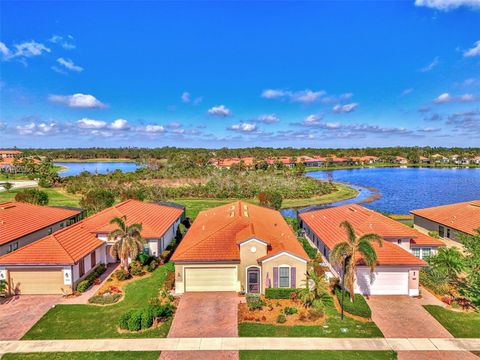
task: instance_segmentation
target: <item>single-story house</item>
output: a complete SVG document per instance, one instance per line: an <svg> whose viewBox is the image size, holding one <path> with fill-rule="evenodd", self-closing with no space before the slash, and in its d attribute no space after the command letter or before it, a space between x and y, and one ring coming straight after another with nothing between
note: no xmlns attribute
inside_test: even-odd
<svg viewBox="0 0 480 360"><path fill-rule="evenodd" d="M13 158L20 155L22 152L18 150L10 150L0 149L0 158L4 158L2 159L9 158Z"/></svg>
<svg viewBox="0 0 480 360"><path fill-rule="evenodd" d="M405 158L400 156L396 156L394 160L395 163L402 164L408 164L408 159Z"/></svg>
<svg viewBox="0 0 480 360"><path fill-rule="evenodd" d="M142 237L146 240L145 250L154 256L159 256L175 237L178 227L184 216L184 207L170 203L151 203L134 200L128 200L123 202L89 217L67 228L60 230L4 256L0 256L0 280L6 280L9 285L9 293L24 294L67 294L72 292L78 283L98 264L116 263L119 259L111 258L110 249L114 242L108 240L108 234L117 227L109 223L113 217L126 217L127 225L138 223L142 224Z"/></svg>
<svg viewBox="0 0 480 360"><path fill-rule="evenodd" d="M438 232L440 239L459 241L459 234L463 234L476 235L476 229L480 229L480 200L473 200L471 201L463 202L428 208L420 209L411 211L414 217L414 227L423 233L434 232Z"/></svg>
<svg viewBox="0 0 480 360"><path fill-rule="evenodd" d="M305 282L308 257L294 233L278 211L240 201L201 211L171 258L175 265L175 293L202 291L244 291L248 293L263 293L267 287L294 288L304 286Z"/></svg>
<svg viewBox="0 0 480 360"><path fill-rule="evenodd" d="M80 220L83 214L81 209L47 206L43 206L20 202L9 201L0 203L0 256L16 250L22 247L76 222Z"/></svg>
<svg viewBox="0 0 480 360"><path fill-rule="evenodd" d="M382 247L375 243L373 245L376 251L378 260L375 270L371 272L370 268L359 258L357 265L356 283L355 287L357 292L367 295L406 295L415 296L419 294L419 270L428 264L422 259L437 252L438 247L444 245L440 240L433 238L402 224L379 213L355 204L341 206L306 212L300 214L301 226L305 230L305 234L319 250L323 257L325 262L330 268L333 276L340 277L342 271L341 266L329 262L330 251L340 242L345 241L347 237L345 230L339 225L344 221L350 222L358 236L374 232L382 237Z"/></svg>

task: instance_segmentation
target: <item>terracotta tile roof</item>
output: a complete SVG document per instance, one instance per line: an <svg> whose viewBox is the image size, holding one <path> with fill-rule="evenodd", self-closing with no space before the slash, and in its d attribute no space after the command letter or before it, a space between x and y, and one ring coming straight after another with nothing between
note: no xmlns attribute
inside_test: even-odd
<svg viewBox="0 0 480 360"><path fill-rule="evenodd" d="M353 204L312 211L300 214L300 218L310 227L325 244L330 250L339 242L346 240L346 234L344 229L340 225L341 222L346 220L350 222L359 236L370 233L376 233L385 239L398 238L409 238L415 240L417 245L435 245L439 246L444 245L440 240L429 237L416 230L402 224L381 214L358 205ZM417 258L410 253L399 246L384 240L382 249L375 244L377 251L379 265L425 265L425 262Z"/></svg>
<svg viewBox="0 0 480 360"><path fill-rule="evenodd" d="M142 237L146 239L151 238L160 238L184 212L184 208L179 206L172 205L165 203L152 203L135 200L128 200L106 209L84 220L83 219L84 227L92 232L99 233L108 233L116 228L116 225L110 224L110 220L115 217L119 217L126 216L128 224L137 223L142 223Z"/></svg>
<svg viewBox="0 0 480 360"><path fill-rule="evenodd" d="M17 250L0 257L0 265L73 265L83 257L87 255L106 242L96 238L96 236L83 227L83 223L80 222L58 231L41 239L27 245Z"/></svg>
<svg viewBox="0 0 480 360"><path fill-rule="evenodd" d="M292 231L279 212L274 210L240 201L201 211L174 253L171 261L193 261L197 262L206 261L240 261L239 243L254 237L269 244L267 252L268 257L286 251L307 261L308 256Z"/></svg>
<svg viewBox="0 0 480 360"><path fill-rule="evenodd" d="M456 203L452 204L435 207L413 210L411 213L438 223L443 225L460 231L468 234L475 235L475 229L480 228L480 200L472 200L472 201Z"/></svg>
<svg viewBox="0 0 480 360"><path fill-rule="evenodd" d="M67 209L63 208L36 205L28 203L16 202L0 202L0 245L4 244L64 220L80 214L80 210Z"/></svg>
<svg viewBox="0 0 480 360"><path fill-rule="evenodd" d="M21 154L22 152L18 150L8 150L0 149L0 154Z"/></svg>

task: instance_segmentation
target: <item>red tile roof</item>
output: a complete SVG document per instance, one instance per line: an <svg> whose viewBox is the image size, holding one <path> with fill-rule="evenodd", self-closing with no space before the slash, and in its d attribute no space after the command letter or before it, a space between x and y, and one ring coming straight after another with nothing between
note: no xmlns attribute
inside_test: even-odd
<svg viewBox="0 0 480 360"><path fill-rule="evenodd" d="M110 220L115 217L119 217L126 216L128 224L137 223L142 223L142 237L146 239L153 238L160 238L184 212L183 207L160 203L152 203L135 200L128 200L106 209L84 220L83 219L84 227L95 233L108 233L115 229L117 225L110 224Z"/></svg>
<svg viewBox="0 0 480 360"><path fill-rule="evenodd" d="M36 205L28 203L16 202L8 202L0 203L0 245L4 244L39 230L50 226L61 221L72 217L76 215L80 214L80 210L67 209L63 208Z"/></svg>
<svg viewBox="0 0 480 360"><path fill-rule="evenodd" d="M21 154L22 152L18 150L8 150L0 149L0 154Z"/></svg>
<svg viewBox="0 0 480 360"><path fill-rule="evenodd" d="M350 222L359 236L370 233L376 233L385 239L398 238L411 238L416 245L435 245L439 246L444 245L440 240L432 238L381 214L358 205L353 204L335 207L308 212L300 214L300 218L310 227L325 244L330 250L339 242L346 240L346 232L340 225L341 221L346 221ZM388 241L383 241L383 247L374 244L377 251L379 265L425 265L425 262L417 258L407 251L399 246Z"/></svg>
<svg viewBox="0 0 480 360"><path fill-rule="evenodd" d="M17 250L0 257L0 265L73 265L83 257L87 255L106 242L96 238L96 236L83 227L84 223L80 222L58 231L48 236L27 245Z"/></svg>
<svg viewBox="0 0 480 360"><path fill-rule="evenodd" d="M475 235L475 229L480 229L480 200L471 200L473 201L457 203L435 207L414 210L410 213L425 218L443 225L460 231L468 234Z"/></svg>
<svg viewBox="0 0 480 360"><path fill-rule="evenodd" d="M240 201L201 211L174 253L171 261L192 261L196 262L221 261L240 261L239 243L254 237L268 243L267 257L283 252L287 252L306 260L308 257L295 235L278 211Z"/></svg>

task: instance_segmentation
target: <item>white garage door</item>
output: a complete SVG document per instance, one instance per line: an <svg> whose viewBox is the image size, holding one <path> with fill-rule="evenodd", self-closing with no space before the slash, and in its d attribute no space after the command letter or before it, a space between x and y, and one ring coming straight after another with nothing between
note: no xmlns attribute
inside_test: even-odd
<svg viewBox="0 0 480 360"><path fill-rule="evenodd" d="M408 286L409 273L408 269L393 269L377 267L373 273L371 273L369 268L357 268L357 291L365 295L409 295Z"/></svg>
<svg viewBox="0 0 480 360"><path fill-rule="evenodd" d="M202 291L238 291L237 286L237 271L236 267L200 267L196 268L185 268L185 291L189 292Z"/></svg>

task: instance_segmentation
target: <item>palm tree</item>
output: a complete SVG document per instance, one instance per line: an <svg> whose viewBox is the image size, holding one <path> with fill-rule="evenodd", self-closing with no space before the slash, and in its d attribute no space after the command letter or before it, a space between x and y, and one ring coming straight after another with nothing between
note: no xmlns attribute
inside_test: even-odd
<svg viewBox="0 0 480 360"><path fill-rule="evenodd" d="M311 263L307 272L307 279L305 284L305 288L300 289L298 296L306 308L311 306L317 309L323 309L327 305L331 305L332 301L331 297L328 293L327 287L324 281L320 276L316 274L314 268Z"/></svg>
<svg viewBox="0 0 480 360"><path fill-rule="evenodd" d="M344 268L347 286L350 293L350 299L353 303L354 295L354 289L357 260L359 254L362 258L364 263L371 268L372 272L374 270L377 262L377 255L375 250L372 245L372 241L378 243L381 248L382 244L382 239L379 235L372 233L357 237L352 225L347 221L343 221L339 226L344 228L347 234L347 240L339 243L335 245L330 254L330 261L340 265L344 265Z"/></svg>
<svg viewBox="0 0 480 360"><path fill-rule="evenodd" d="M431 256L428 260L429 264L434 268L447 273L450 280L454 280L457 278L458 274L462 272L464 268L464 256L457 248L453 247L441 247L435 256Z"/></svg>
<svg viewBox="0 0 480 360"><path fill-rule="evenodd" d="M121 261L121 264L127 273L128 269L129 259L136 259L139 253L143 251L145 240L141 237L142 225L137 223L129 225L126 224L126 216L121 217L116 217L110 220L110 224L116 224L118 228L110 232L108 238L111 241L115 241L110 250L111 256L115 258L119 257Z"/></svg>

